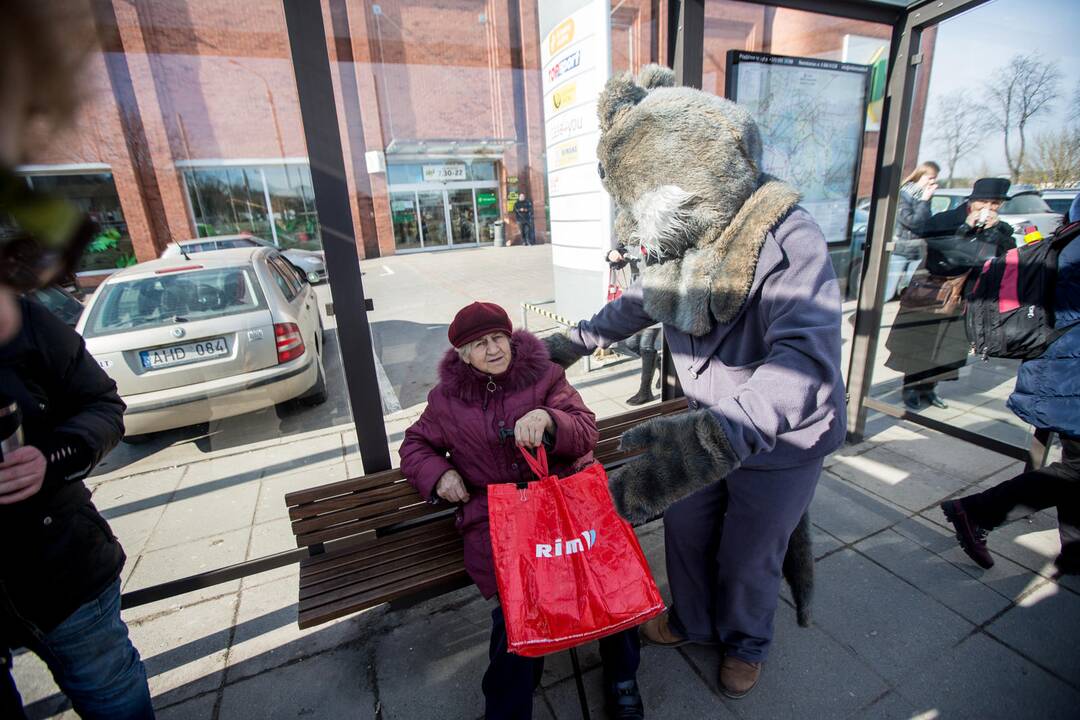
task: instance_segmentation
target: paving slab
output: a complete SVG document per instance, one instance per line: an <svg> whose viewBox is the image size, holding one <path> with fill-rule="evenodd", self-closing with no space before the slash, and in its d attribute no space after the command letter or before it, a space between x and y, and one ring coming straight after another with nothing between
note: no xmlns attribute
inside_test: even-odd
<svg viewBox="0 0 1080 720"><path fill-rule="evenodd" d="M301 660L289 665L225 686L222 696L220 715L221 720L239 720L253 718L260 720L281 720L296 718L361 718L367 720L379 717L377 699L371 678L373 673L370 649L357 642L352 645Z"/></svg>
<svg viewBox="0 0 1080 720"><path fill-rule="evenodd" d="M1054 673L1080 690L1080 654L1077 650L1077 640L1080 636L1080 595L1053 583L1046 583L1021 600L1018 604L988 626L985 631L1044 667L1053 669Z"/></svg>
<svg viewBox="0 0 1080 720"><path fill-rule="evenodd" d="M293 532L291 523L288 518L283 518L266 522L252 526L251 531L250 543L247 553L247 559L251 560L286 551L296 549L296 538Z"/></svg>
<svg viewBox="0 0 1080 720"><path fill-rule="evenodd" d="M230 595L193 605L143 621L129 623L129 631L133 643L140 653L146 666L151 693L158 704L170 705L219 688L223 681L231 634L236 612L236 596Z"/></svg>
<svg viewBox="0 0 1080 720"><path fill-rule="evenodd" d="M971 632L974 626L930 596L851 550L841 550L817 564L816 593L814 608L815 624L835 640L849 648L872 670L892 684L957 642Z"/></svg>
<svg viewBox="0 0 1080 720"><path fill-rule="evenodd" d="M986 635L976 634L922 665L895 689L929 714L922 717L965 718L983 720L1027 718L1074 720L1080 707L1080 693Z"/></svg>
<svg viewBox="0 0 1080 720"><path fill-rule="evenodd" d="M374 640L373 646L379 695L384 720L444 720L450 715L467 718L482 715L484 709L481 682L486 667L491 625L491 606L477 595L476 599L453 611L412 618Z"/></svg>
<svg viewBox="0 0 1080 720"><path fill-rule="evenodd" d="M151 552L205 538L217 538L229 531L248 527L252 524L259 487L257 481L180 498L186 490L200 490L201 483L193 479L197 473L186 476L177 488L175 498L168 505L145 546L145 552Z"/></svg>
<svg viewBox="0 0 1080 720"><path fill-rule="evenodd" d="M217 692L170 705L164 708L155 708L156 720L210 720L213 716L213 712L218 699Z"/></svg>
<svg viewBox="0 0 1080 720"><path fill-rule="evenodd" d="M914 431L910 425L905 432L892 431L887 447L890 451L904 456L921 464L943 471L951 476L977 482L1014 462L1011 458L954 439L944 435L920 428Z"/></svg>
<svg viewBox="0 0 1080 720"><path fill-rule="evenodd" d="M989 569L984 569L974 563L963 551L950 530L920 515L896 525L895 531L943 558L947 562L1012 602L1046 581L1027 568L999 555L995 556L995 566Z"/></svg>
<svg viewBox="0 0 1080 720"><path fill-rule="evenodd" d="M308 630L300 630L297 625L298 583L292 577L244 589L240 594L240 601L229 658L228 682L233 682L349 643L370 638L385 612L385 605Z"/></svg>
<svg viewBox="0 0 1080 720"><path fill-rule="evenodd" d="M169 501L185 473L186 468L173 468L155 472L117 479L97 484L92 488L92 501L109 523L114 533L120 540L127 554L132 557L141 553L148 539L168 506Z"/></svg>
<svg viewBox="0 0 1080 720"><path fill-rule="evenodd" d="M1011 606L1012 601L950 563L943 558L896 531L889 530L864 540L853 547L978 626Z"/></svg>
<svg viewBox="0 0 1080 720"><path fill-rule="evenodd" d="M923 465L883 447L878 447L858 455L841 458L829 468L831 473L910 511L918 511L936 504L946 497L969 486L971 480L959 479L941 470Z"/></svg>
<svg viewBox="0 0 1080 720"><path fill-rule="evenodd" d="M814 523L845 544L857 541L869 535L904 519L908 515L904 509L840 479L829 471L823 471L809 511Z"/></svg>
<svg viewBox="0 0 1080 720"><path fill-rule="evenodd" d="M1058 532L1056 519L1042 513L1034 513L996 528L988 534L987 545L993 553L1007 558L1046 577L1050 577L1055 571L1053 561L1060 551L1060 538ZM952 527L940 512L927 512L924 517L952 533Z"/></svg>
<svg viewBox="0 0 1080 720"><path fill-rule="evenodd" d="M915 702L891 690L874 699L868 706L862 708L851 716L851 720L931 720L937 718L932 709L920 708Z"/></svg>
<svg viewBox="0 0 1080 720"><path fill-rule="evenodd" d="M794 610L782 604L776 612L774 641L757 687L751 695L737 701L723 700L727 707L745 718L793 719L837 717L848 715L869 703L888 689L886 681L851 650L825 632L828 626L818 619L810 628L797 627ZM695 666L698 675L707 678L711 688L718 692L718 676L721 653L717 647L685 646L684 653Z"/></svg>
<svg viewBox="0 0 1080 720"><path fill-rule="evenodd" d="M349 477L345 461L341 461L319 467L265 477L260 480L258 498L254 519L255 524L288 517L288 510L284 499L286 494L324 484L345 480Z"/></svg>

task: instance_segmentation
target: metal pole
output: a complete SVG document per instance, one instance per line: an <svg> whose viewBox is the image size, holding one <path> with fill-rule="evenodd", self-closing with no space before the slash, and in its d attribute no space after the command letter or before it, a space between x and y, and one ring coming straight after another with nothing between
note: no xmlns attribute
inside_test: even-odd
<svg viewBox="0 0 1080 720"><path fill-rule="evenodd" d="M579 659L576 646L569 649L581 711L583 720L590 720L590 714Z"/></svg>
<svg viewBox="0 0 1080 720"><path fill-rule="evenodd" d="M338 340L358 442L365 474L389 469L392 465L385 431L371 332L366 313L360 309L366 307L352 218L321 4L307 0L284 0L284 9L310 166L316 205L328 267L335 268L328 276L336 307L358 308L356 312L338 314Z"/></svg>

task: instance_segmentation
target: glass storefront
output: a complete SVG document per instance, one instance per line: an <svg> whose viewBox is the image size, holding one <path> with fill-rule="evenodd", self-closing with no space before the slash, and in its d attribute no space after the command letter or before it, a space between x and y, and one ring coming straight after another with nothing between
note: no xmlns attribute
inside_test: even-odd
<svg viewBox="0 0 1080 720"><path fill-rule="evenodd" d="M492 224L499 219L498 197L499 193L495 162L423 161L391 164L388 169L391 211L396 251L472 246L492 241Z"/></svg>
<svg viewBox="0 0 1080 720"><path fill-rule="evenodd" d="M95 273L107 272L137 263L112 172L72 173L53 174L46 171L28 173L24 175L26 182L33 188L65 199L75 204L99 225L99 231L91 242L76 271L82 273L91 272Z"/></svg>
<svg viewBox="0 0 1080 720"><path fill-rule="evenodd" d="M237 234L251 234L266 240L283 249L319 250L321 246L320 228L315 210L310 170L306 164L209 167L200 167L189 164L183 171L193 220L198 237Z"/></svg>

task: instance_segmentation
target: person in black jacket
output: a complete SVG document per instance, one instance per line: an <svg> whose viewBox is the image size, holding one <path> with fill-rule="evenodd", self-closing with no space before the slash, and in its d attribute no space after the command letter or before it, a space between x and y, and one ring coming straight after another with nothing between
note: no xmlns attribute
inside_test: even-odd
<svg viewBox="0 0 1080 720"><path fill-rule="evenodd" d="M918 410L928 405L944 409L949 406L937 393L937 382L956 380L970 353L970 346L965 331L962 304L950 312L932 311L925 307L908 307L902 294L899 311L885 343L890 352L885 366L904 373L902 397L907 409ZM930 279L956 278L967 273L961 296L966 296L986 260L1003 254L1015 246L1012 227L998 218L998 210L1007 197L1010 180L997 178L978 179L967 201L956 208L932 216L925 226L926 252L924 275Z"/></svg>
<svg viewBox="0 0 1080 720"><path fill-rule="evenodd" d="M532 202L525 194L521 194L515 203L514 208L514 213L520 229L523 244L531 246L535 243L533 213L533 206Z"/></svg>

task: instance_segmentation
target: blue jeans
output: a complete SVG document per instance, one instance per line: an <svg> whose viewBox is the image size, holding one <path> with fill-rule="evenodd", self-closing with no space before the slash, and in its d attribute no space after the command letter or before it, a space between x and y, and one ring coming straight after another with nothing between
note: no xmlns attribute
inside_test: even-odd
<svg viewBox="0 0 1080 720"><path fill-rule="evenodd" d="M53 630L44 634L32 631L26 646L47 663L57 684L70 700L74 709L83 720L152 720L154 716L145 668L137 651L129 640L127 627L120 616L120 584L119 579L99 597L83 605ZM6 685L9 700L18 708L18 695L8 677L0 678L0 708ZM11 656L8 648L0 648L0 665L11 665ZM6 675L7 666L0 670Z"/></svg>
<svg viewBox="0 0 1080 720"><path fill-rule="evenodd" d="M914 274L922 262L920 258L909 258L893 253L889 259L887 281L884 299L887 302L893 299L897 291L901 286L906 287L910 282Z"/></svg>

